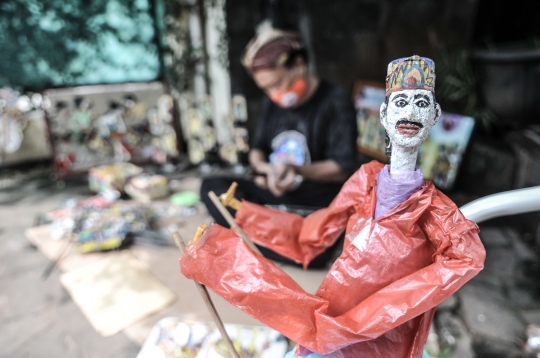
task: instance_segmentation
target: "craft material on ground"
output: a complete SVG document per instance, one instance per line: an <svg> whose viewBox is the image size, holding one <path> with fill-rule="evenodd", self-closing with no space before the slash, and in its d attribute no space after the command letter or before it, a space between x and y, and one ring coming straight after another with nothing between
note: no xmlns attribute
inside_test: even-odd
<svg viewBox="0 0 540 358"><path fill-rule="evenodd" d="M200 196L196 193L192 191L182 191L184 192L175 193L175 194L171 196L171 203L176 206L192 207L196 205L200 200Z"/></svg>
<svg viewBox="0 0 540 358"><path fill-rule="evenodd" d="M72 234L79 231L76 227L77 221L82 217L84 213L90 210L97 210L109 207L116 199L110 198L106 196L98 195L86 199L78 201L75 199L69 199L62 203L59 208L39 216L39 222L42 224L50 224L50 237L55 240L59 240L65 238L68 240L72 240Z"/></svg>
<svg viewBox="0 0 540 358"><path fill-rule="evenodd" d="M176 299L175 294L153 275L136 259L128 252L108 254L106 258L61 275L60 280L97 332L104 336L111 336L139 320L166 307Z"/></svg>
<svg viewBox="0 0 540 358"><path fill-rule="evenodd" d="M169 317L161 320L154 326L137 357L138 358L199 358L208 357L221 358L230 357L227 349L215 324L210 322L190 320L174 317ZM288 340L278 332L267 327L230 324L225 324L226 329L241 357L264 358L281 358L285 356L288 346Z"/></svg>
<svg viewBox="0 0 540 358"><path fill-rule="evenodd" d="M149 203L143 203L136 201L127 201L121 200L111 201L101 195L78 201L74 199L68 200L57 209L51 211L41 216L39 221L43 224L50 224L49 237L56 240L69 238L74 242L78 252L106 251L126 247L134 241L164 246L172 246L172 241L168 240L169 235L167 229L173 224L175 230L180 226L184 226L188 218L197 214L201 209L196 207L199 197L195 192L183 192L187 196L181 200L182 206L178 206L166 201L153 201Z"/></svg>
<svg viewBox="0 0 540 358"><path fill-rule="evenodd" d="M44 256L53 261L58 259L62 252L66 244L67 238L60 240L55 240L50 237L51 225L42 225L35 227L29 228L25 230L25 236L32 245L36 247ZM101 259L104 257L101 253L92 253L82 254L77 252L73 249L73 245L70 245L65 254L55 264L56 268L64 272L66 272L83 266ZM44 271L46 268L44 265Z"/></svg>
<svg viewBox="0 0 540 358"><path fill-rule="evenodd" d="M105 251L118 248L129 243L127 240L128 234L139 232L148 228L148 224L144 208L138 207L123 203L115 203L110 208L85 209L76 216L76 220L74 232L77 245L77 250L80 252Z"/></svg>
<svg viewBox="0 0 540 358"><path fill-rule="evenodd" d="M189 218L198 214L201 210L202 205L190 206L177 206L165 201L156 201L149 204L147 217L153 229L160 229L167 228L171 225L180 225L180 227L192 219ZM194 225L194 231L196 228Z"/></svg>
<svg viewBox="0 0 540 358"><path fill-rule="evenodd" d="M80 208L102 208L109 207L114 200L106 196L98 195L79 201L73 198L67 200L61 204L58 208L41 215L40 214L39 221L41 224L48 223L58 226L58 233L54 234L51 231L51 237L55 239L60 239L67 231L71 230L71 227L64 227L67 222L63 219L69 219L74 226L73 216L75 211ZM54 228L50 230L55 230Z"/></svg>
<svg viewBox="0 0 540 358"><path fill-rule="evenodd" d="M132 197L132 198L147 202L167 196L169 192L168 181L167 177L160 175L141 174L130 178L124 188L126 193Z"/></svg>
<svg viewBox="0 0 540 358"><path fill-rule="evenodd" d="M89 185L90 189L96 192L100 192L106 190L117 190L122 192L129 178L141 174L143 169L130 163L120 162L122 163L116 163L112 165L108 165L96 167L89 170Z"/></svg>
<svg viewBox="0 0 540 358"><path fill-rule="evenodd" d="M52 212L44 217L52 218L50 236L54 239L59 239L66 237L76 243L77 251L82 252L105 251L122 247L130 243L128 235L140 232L149 228L149 223L147 217L147 208L133 203L123 201L109 202L93 197Z"/></svg>

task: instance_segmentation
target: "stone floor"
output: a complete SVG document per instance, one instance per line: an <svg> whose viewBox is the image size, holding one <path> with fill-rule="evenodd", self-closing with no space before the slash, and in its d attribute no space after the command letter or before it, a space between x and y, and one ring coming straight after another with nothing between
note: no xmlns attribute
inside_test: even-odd
<svg viewBox="0 0 540 358"><path fill-rule="evenodd" d="M90 193L79 185L71 186L60 189L46 179L41 179L14 186L0 192L0 268L0 358L29 357L73 357L90 358L107 357L130 358L136 356L140 348L121 333L109 338L103 338L94 330L60 283L58 271L54 271L47 280L43 280L42 274L49 260L29 244L24 235L24 230L34 224L37 215L53 208L69 198L86 196Z"/></svg>
<svg viewBox="0 0 540 358"><path fill-rule="evenodd" d="M0 358L23 357L135 357L140 347L122 332L106 339L96 333L59 282L57 270L45 281L42 274L49 261L24 238L24 230L34 224L36 216L55 207L69 198L82 198L91 194L83 182L67 182L67 186L61 188L44 176L38 176L30 180L12 181L0 189ZM509 227L490 224L481 226L481 236L488 253L484 271L438 308L433 330L443 343L439 347L442 356L459 358L478 357L527 357L521 347L524 340L526 325L532 323L540 324L540 302L537 297L539 283L532 277L537 277L538 258L522 241L517 231Z"/></svg>
<svg viewBox="0 0 540 358"><path fill-rule="evenodd" d="M519 235L514 229L507 227L481 226L481 237L487 252L487 256L484 270L476 277L459 290L455 296L457 302L452 307L440 308L438 317L441 321L445 320L444 312L452 312L452 318L458 318L463 327L463 331L469 336L468 342L470 355L459 355L459 357L526 357L522 347L526 340L525 333L527 324L540 324L540 306L536 267L539 260L532 250L524 244Z"/></svg>

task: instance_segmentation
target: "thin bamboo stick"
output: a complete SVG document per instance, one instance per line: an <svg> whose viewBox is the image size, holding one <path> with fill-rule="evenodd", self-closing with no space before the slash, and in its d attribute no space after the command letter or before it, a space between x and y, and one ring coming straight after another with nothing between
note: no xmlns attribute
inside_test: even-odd
<svg viewBox="0 0 540 358"><path fill-rule="evenodd" d="M235 350L234 346L227 333L223 323L213 303L206 287L198 282L194 281L207 307L211 314L213 319L221 334L233 358L240 358L239 353ZM183 254L185 250L185 244L179 233L175 232L172 235L177 246Z"/></svg>
<svg viewBox="0 0 540 358"><path fill-rule="evenodd" d="M208 195L216 207L220 212L231 227L244 241L255 253L261 254L257 247L253 243L244 230L237 224L232 216L219 199L213 191L209 191Z"/></svg>

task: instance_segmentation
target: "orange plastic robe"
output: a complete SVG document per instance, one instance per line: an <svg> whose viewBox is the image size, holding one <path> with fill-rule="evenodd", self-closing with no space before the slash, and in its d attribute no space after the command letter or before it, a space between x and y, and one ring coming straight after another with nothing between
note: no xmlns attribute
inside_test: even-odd
<svg viewBox="0 0 540 358"><path fill-rule="evenodd" d="M250 250L235 233L217 225L211 226L198 241L189 246L180 262L182 274L209 287L237 307L298 343L301 356L308 350L334 358L416 358L421 356L436 306L455 292L483 268L485 250L479 238L476 224L464 218L454 203L428 182L408 199L379 218L374 220L376 175L384 167L379 162L372 162L361 167L347 182L330 206L304 218L294 214L279 212L244 201L235 219L255 242L306 265L327 247L333 244L346 227L346 237L343 253L335 262L315 295L307 293L291 278L270 261Z"/></svg>

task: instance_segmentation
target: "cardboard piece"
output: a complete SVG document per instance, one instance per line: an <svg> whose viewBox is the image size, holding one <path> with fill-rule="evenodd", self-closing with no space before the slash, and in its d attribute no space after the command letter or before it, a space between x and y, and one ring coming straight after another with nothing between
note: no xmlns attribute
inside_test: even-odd
<svg viewBox="0 0 540 358"><path fill-rule="evenodd" d="M147 270L145 266L128 252L110 254L106 258L61 275L60 280L97 332L104 336L112 336L132 324L166 307L176 299L175 294Z"/></svg>

